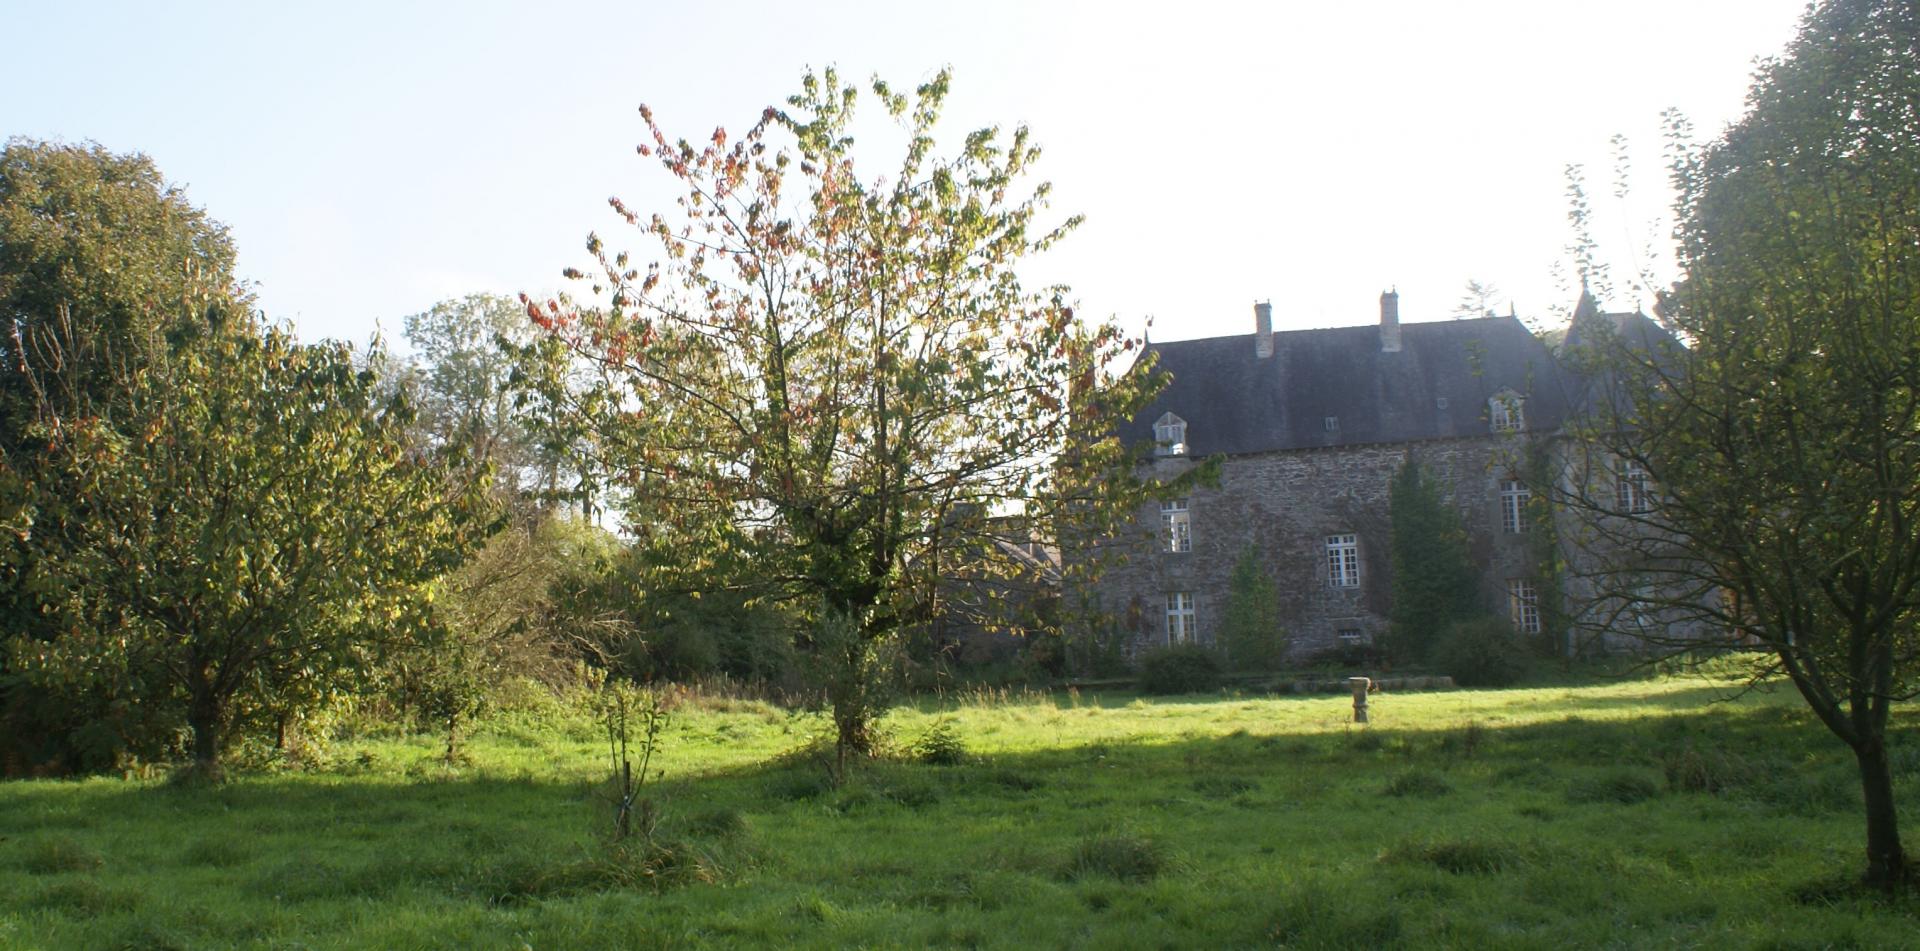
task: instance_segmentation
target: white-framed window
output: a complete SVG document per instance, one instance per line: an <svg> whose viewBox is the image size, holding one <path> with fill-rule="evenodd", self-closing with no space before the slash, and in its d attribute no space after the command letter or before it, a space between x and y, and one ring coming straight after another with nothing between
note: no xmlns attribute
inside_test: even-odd
<svg viewBox="0 0 1920 951"><path fill-rule="evenodd" d="M1523 481L1516 479L1502 480L1500 487L1500 505L1502 528L1504 532L1511 534L1523 533L1527 531L1526 509L1531 497L1530 489Z"/></svg>
<svg viewBox="0 0 1920 951"><path fill-rule="evenodd" d="M1337 632L1338 639L1343 646L1359 646L1367 641L1363 630L1359 628L1340 628Z"/></svg>
<svg viewBox="0 0 1920 951"><path fill-rule="evenodd" d="M1188 499L1183 498L1161 502L1162 534L1162 549L1168 552L1190 552L1192 547L1191 522Z"/></svg>
<svg viewBox="0 0 1920 951"><path fill-rule="evenodd" d="M1620 512L1626 514L1644 514L1652 509L1648 472L1637 460L1622 459L1617 470L1617 507Z"/></svg>
<svg viewBox="0 0 1920 951"><path fill-rule="evenodd" d="M1507 583L1509 599L1510 621L1517 632L1528 634L1536 634L1541 632L1541 618L1539 609L1537 591L1532 581L1527 579L1509 579Z"/></svg>
<svg viewBox="0 0 1920 951"><path fill-rule="evenodd" d="M1329 586L1339 588L1357 587L1360 582L1357 536L1353 534L1327 536L1326 547L1329 575Z"/></svg>
<svg viewBox="0 0 1920 951"><path fill-rule="evenodd" d="M1193 641L1196 635L1194 602L1192 594L1187 592L1173 592L1166 595L1166 631L1168 644L1179 644Z"/></svg>
<svg viewBox="0 0 1920 951"><path fill-rule="evenodd" d="M1507 390L1493 396L1488 403L1490 428L1496 432L1516 432L1524 429L1524 399L1517 394Z"/></svg>
<svg viewBox="0 0 1920 951"><path fill-rule="evenodd" d="M1156 455L1187 455L1186 421L1171 413L1166 413L1155 424Z"/></svg>

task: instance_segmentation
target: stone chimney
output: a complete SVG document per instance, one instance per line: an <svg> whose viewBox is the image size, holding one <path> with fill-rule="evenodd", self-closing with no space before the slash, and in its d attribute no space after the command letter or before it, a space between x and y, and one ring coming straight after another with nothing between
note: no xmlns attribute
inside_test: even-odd
<svg viewBox="0 0 1920 951"><path fill-rule="evenodd" d="M1382 352L1399 352L1401 348L1401 331L1399 319L1398 298L1397 290L1391 290L1382 294L1380 298L1380 339Z"/></svg>
<svg viewBox="0 0 1920 951"><path fill-rule="evenodd" d="M1270 301L1254 303L1256 322L1255 340L1256 356L1262 359L1270 358L1273 352L1272 309Z"/></svg>

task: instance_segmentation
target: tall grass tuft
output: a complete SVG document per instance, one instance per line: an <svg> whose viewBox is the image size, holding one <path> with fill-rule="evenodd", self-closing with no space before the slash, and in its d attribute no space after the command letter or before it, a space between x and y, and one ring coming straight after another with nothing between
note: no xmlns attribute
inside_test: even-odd
<svg viewBox="0 0 1920 951"><path fill-rule="evenodd" d="M26 871L38 875L80 872L95 870L104 865L104 858L100 853L67 836L45 836L32 841L25 848L21 863Z"/></svg>
<svg viewBox="0 0 1920 951"><path fill-rule="evenodd" d="M1390 778L1383 791L1385 795L1401 797L1435 798L1452 793L1452 786L1441 774L1425 770L1411 769L1400 773Z"/></svg>
<svg viewBox="0 0 1920 951"><path fill-rule="evenodd" d="M1751 762L1734 752L1723 750L1700 750L1689 741L1678 750L1660 759L1668 786L1673 791L1718 795L1746 787L1754 782L1760 773Z"/></svg>
<svg viewBox="0 0 1920 951"><path fill-rule="evenodd" d="M1108 833L1083 839L1075 846L1066 864L1067 875L1071 878L1082 878L1098 875L1131 882L1141 882L1153 879L1169 867L1169 858L1164 847L1153 839L1132 833Z"/></svg>
<svg viewBox="0 0 1920 951"><path fill-rule="evenodd" d="M1660 793L1660 785L1656 778L1646 771L1633 769L1613 769L1595 776L1584 777L1573 782L1568 791L1569 800L1576 803L1593 804L1605 803L1632 804L1656 798Z"/></svg>
<svg viewBox="0 0 1920 951"><path fill-rule="evenodd" d="M1267 942L1282 947L1345 949L1372 949L1399 946L1403 928L1400 912L1392 906L1354 900L1350 892L1319 886L1311 886L1288 891L1274 914L1265 936Z"/></svg>
<svg viewBox="0 0 1920 951"><path fill-rule="evenodd" d="M1452 874L1483 874L1499 872L1518 867L1522 857L1516 848L1506 843L1472 838L1449 838L1434 840L1410 840L1394 845L1381 853L1380 861L1392 863L1429 865Z"/></svg>

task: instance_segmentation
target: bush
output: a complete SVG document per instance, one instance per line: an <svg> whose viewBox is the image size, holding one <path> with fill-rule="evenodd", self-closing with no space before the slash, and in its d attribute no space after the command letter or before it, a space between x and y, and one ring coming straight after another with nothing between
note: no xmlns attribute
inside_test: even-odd
<svg viewBox="0 0 1920 951"><path fill-rule="evenodd" d="M942 720L933 725L913 746L913 755L922 762L935 765L959 765L966 762L969 756L964 740L950 721Z"/></svg>
<svg viewBox="0 0 1920 951"><path fill-rule="evenodd" d="M1151 650L1142 655L1139 662L1138 687L1142 692L1159 695L1205 692L1219 689L1223 672L1223 665L1218 655L1207 648L1192 643Z"/></svg>
<svg viewBox="0 0 1920 951"><path fill-rule="evenodd" d="M1491 615L1455 623L1445 631L1434 653L1435 664L1461 687L1504 687L1516 683L1525 675L1528 665L1527 650L1506 620Z"/></svg>

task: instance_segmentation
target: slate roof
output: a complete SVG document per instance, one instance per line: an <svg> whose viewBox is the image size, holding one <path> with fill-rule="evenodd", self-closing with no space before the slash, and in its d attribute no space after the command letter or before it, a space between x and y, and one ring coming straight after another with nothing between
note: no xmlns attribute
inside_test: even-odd
<svg viewBox="0 0 1920 951"><path fill-rule="evenodd" d="M1128 444L1154 441L1153 423L1169 411L1186 421L1188 453L1193 457L1315 447L1360 445L1489 434L1488 399L1507 388L1522 396L1527 430L1558 428L1576 388L1549 348L1512 316L1401 324L1402 350L1383 353L1378 325L1276 332L1272 357L1258 358L1253 334L1153 343L1159 369L1172 375L1172 381L1155 402L1121 430Z"/></svg>

